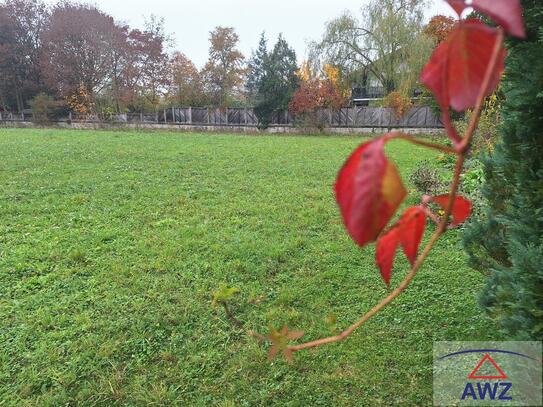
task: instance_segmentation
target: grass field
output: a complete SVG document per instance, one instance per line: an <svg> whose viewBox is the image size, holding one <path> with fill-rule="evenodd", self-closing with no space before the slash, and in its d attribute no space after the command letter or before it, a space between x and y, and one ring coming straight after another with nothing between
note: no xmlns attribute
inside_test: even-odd
<svg viewBox="0 0 543 407"><path fill-rule="evenodd" d="M293 365L266 362L267 347L230 324L221 309L212 308L209 294L223 283L242 289L231 308L248 328L266 333L270 323L279 328L283 323L306 332L305 339L315 339L331 332L325 318L336 314L340 330L370 308L387 292L373 261L373 248L361 251L346 237L331 190L339 166L361 139L353 137L309 137L255 136L3 129L0 134L0 406L146 406L392 406L431 405L432 341L499 339L492 324L482 317L475 300L484 278L466 267L457 232L451 232L441 241L410 289L394 304L371 320L346 342L298 354ZM387 152L400 166L404 179L419 161L435 154L401 141L391 143ZM400 255L394 284L404 275L408 264Z"/></svg>

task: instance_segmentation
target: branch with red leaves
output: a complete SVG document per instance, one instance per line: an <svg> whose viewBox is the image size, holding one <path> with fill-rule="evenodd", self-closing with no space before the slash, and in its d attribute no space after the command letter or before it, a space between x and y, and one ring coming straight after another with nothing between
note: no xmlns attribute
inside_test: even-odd
<svg viewBox="0 0 543 407"><path fill-rule="evenodd" d="M406 277L388 296L340 334L296 345L289 344L303 335L300 331L289 331L286 327L280 331L272 330L270 336L258 338L272 341L271 359L281 350L289 362L294 352L344 340L363 324L395 299L407 288L418 272L438 240L448 230L465 222L471 214L471 201L457 195L462 171L476 130L485 98L494 92L503 71L506 51L503 45L504 32L519 37L524 37L524 28L519 0L472 0L468 6L465 0L447 0L459 15L459 20L447 39L439 45L421 75L421 82L432 91L442 110L445 129L454 147L448 147L419 140L398 132L390 133L363 144L352 153L339 173L335 188L336 197L346 229L353 240L361 247L377 241L376 250L376 261L385 284L390 285L394 260L397 251L400 246L412 267ZM385 144L395 139L403 139L413 143L456 155L457 159L449 194L430 198L426 195L419 206L408 208L391 228L385 229L408 194L396 166L388 160L384 152ZM474 108L469 126L463 137L459 135L450 120L449 110L463 111ZM475 19L461 20L461 14L467 6L492 17L502 27L492 28ZM436 230L420 254L419 247L424 235L427 216L437 224ZM440 218L431 211L430 204L438 205L445 212Z"/></svg>

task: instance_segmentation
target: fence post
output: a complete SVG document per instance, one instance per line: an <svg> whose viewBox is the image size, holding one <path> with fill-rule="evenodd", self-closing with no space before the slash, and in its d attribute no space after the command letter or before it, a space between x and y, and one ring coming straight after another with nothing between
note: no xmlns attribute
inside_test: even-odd
<svg viewBox="0 0 543 407"><path fill-rule="evenodd" d="M140 122L143 123L143 112L140 112Z"/></svg>
<svg viewBox="0 0 543 407"><path fill-rule="evenodd" d="M3 121L2 113L0 110L0 121Z"/></svg>
<svg viewBox="0 0 543 407"><path fill-rule="evenodd" d="M165 108L163 112L164 116L164 123L167 123L167 115L166 110Z"/></svg>
<svg viewBox="0 0 543 407"><path fill-rule="evenodd" d="M210 109L211 108L207 107L207 124L209 125L211 122L210 113Z"/></svg>
<svg viewBox="0 0 543 407"><path fill-rule="evenodd" d="M226 111L226 123L227 125L231 124L229 122L229 109L227 106Z"/></svg>
<svg viewBox="0 0 543 407"><path fill-rule="evenodd" d="M189 107L188 110L188 124L192 124L192 107Z"/></svg>
<svg viewBox="0 0 543 407"><path fill-rule="evenodd" d="M159 111L155 111L155 120L157 124L159 123L158 112Z"/></svg>
<svg viewBox="0 0 543 407"><path fill-rule="evenodd" d="M25 119L24 110L21 114L22 120L24 123Z"/></svg>
<svg viewBox="0 0 543 407"><path fill-rule="evenodd" d="M428 127L428 114L429 108L427 107L425 107L425 111L424 124L425 127Z"/></svg>

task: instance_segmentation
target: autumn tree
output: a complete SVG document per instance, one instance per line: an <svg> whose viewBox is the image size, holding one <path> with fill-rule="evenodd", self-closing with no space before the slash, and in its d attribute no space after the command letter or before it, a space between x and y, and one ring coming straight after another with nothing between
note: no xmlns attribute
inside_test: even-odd
<svg viewBox="0 0 543 407"><path fill-rule="evenodd" d="M239 37L233 28L229 27L218 27L210 33L210 40L209 59L204 68L202 73L205 89L213 105L224 107L234 99L241 97L245 73L244 62L244 56L238 49Z"/></svg>
<svg viewBox="0 0 543 407"><path fill-rule="evenodd" d="M327 63L340 67L345 72L357 73L363 85L367 85L372 77L389 92L397 88L400 81L401 70L410 69L405 63L408 59L414 44L423 27L423 16L426 0L371 0L367 6L363 8L362 13L359 17L347 12L327 24L322 39L311 46L311 55L313 60L318 60L320 64Z"/></svg>
<svg viewBox="0 0 543 407"><path fill-rule="evenodd" d="M287 109L290 101L297 89L299 80L296 74L298 69L297 64L296 53L288 44L284 38L280 35L273 49L269 54L264 54L260 64L252 64L258 66L261 72L257 71L258 75L254 74L253 78L258 79L254 81L255 93L254 97L255 105L255 112L262 127L267 127L271 121L273 113ZM262 37L260 46L262 46L264 37Z"/></svg>
<svg viewBox="0 0 543 407"><path fill-rule="evenodd" d="M128 25L119 26L119 33L113 38L111 52L111 68L109 89L105 92L109 94L111 102L111 106L117 113L121 113L124 107L125 86L125 76L124 76L128 62L129 53L128 40L128 34L130 30Z"/></svg>
<svg viewBox="0 0 543 407"><path fill-rule="evenodd" d="M49 27L43 34L44 48L42 64L44 74L50 87L58 92L60 96L69 97L83 88L92 98L110 83L110 76L112 68L112 48L122 34L120 27L114 22L113 18L93 6L73 3L61 3L53 8Z"/></svg>
<svg viewBox="0 0 543 407"><path fill-rule="evenodd" d="M195 64L181 52L175 52L170 61L169 66L171 81L169 91L169 99L176 104L180 106L197 106L205 103L203 92L201 76Z"/></svg>
<svg viewBox="0 0 543 407"><path fill-rule="evenodd" d="M454 18L442 15L438 15L431 18L427 25L423 29L424 34L431 38L434 42L435 45L439 45L442 42L447 38L454 28L456 21Z"/></svg>
<svg viewBox="0 0 543 407"><path fill-rule="evenodd" d="M323 125L319 116L319 110L326 109L337 110L344 106L347 102L347 96L348 94L342 85L340 69L326 63L322 70L322 74L318 74L313 71L306 61L297 73L300 80L300 86L293 96L288 108L295 116L297 120L314 127L322 127Z"/></svg>
<svg viewBox="0 0 543 407"><path fill-rule="evenodd" d="M170 42L169 36L165 33L164 24L164 19L153 16L145 22L144 30L134 29L128 32L126 48L126 63L122 74L123 92L123 102L133 110L143 110L147 108L157 109L162 97L166 94L170 80L167 49Z"/></svg>
<svg viewBox="0 0 543 407"><path fill-rule="evenodd" d="M19 112L24 108L27 101L45 89L40 69L40 62L42 55L42 33L47 29L49 18L49 11L45 4L39 0L8 0L0 6L0 101L6 108L16 108Z"/></svg>

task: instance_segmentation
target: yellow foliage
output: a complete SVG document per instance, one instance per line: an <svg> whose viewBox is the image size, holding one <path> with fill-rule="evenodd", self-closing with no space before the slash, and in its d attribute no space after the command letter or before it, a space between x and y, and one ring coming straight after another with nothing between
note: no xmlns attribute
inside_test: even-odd
<svg viewBox="0 0 543 407"><path fill-rule="evenodd" d="M383 106L386 107L393 108L395 111L396 118L399 119L404 116L409 109L412 105L411 99L407 96L398 91L394 91L389 94L383 99Z"/></svg>
<svg viewBox="0 0 543 407"><path fill-rule="evenodd" d="M307 82L313 78L313 74L310 65L307 61L304 61L301 65L300 69L296 72L296 74L300 79L303 82Z"/></svg>
<svg viewBox="0 0 543 407"><path fill-rule="evenodd" d="M89 115L94 111L95 105L92 97L84 84L80 84L75 92L67 98L67 102L70 109L76 113L84 115Z"/></svg>
<svg viewBox="0 0 543 407"><path fill-rule="evenodd" d="M350 96L350 89L346 84L339 68L330 64L324 64L323 69L324 75L326 80L328 80L342 97L347 98Z"/></svg>
<svg viewBox="0 0 543 407"><path fill-rule="evenodd" d="M323 71L326 79L328 79L334 86L338 86L341 79L341 73L339 69L339 68L329 64L325 64L323 67Z"/></svg>

